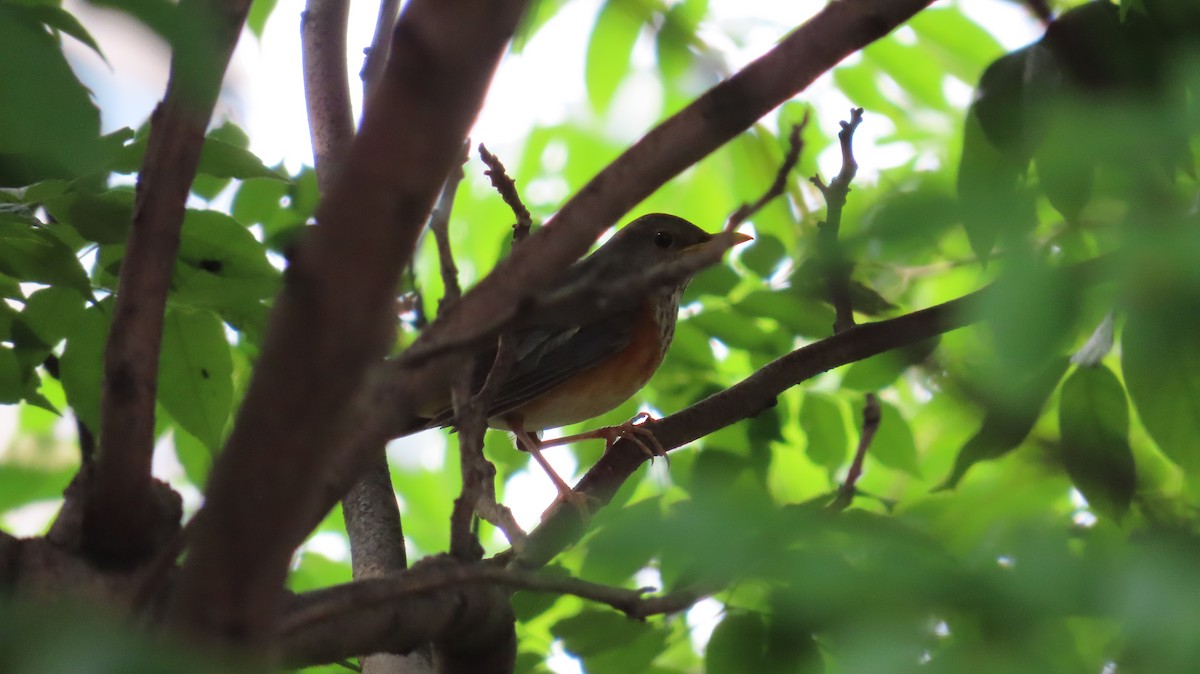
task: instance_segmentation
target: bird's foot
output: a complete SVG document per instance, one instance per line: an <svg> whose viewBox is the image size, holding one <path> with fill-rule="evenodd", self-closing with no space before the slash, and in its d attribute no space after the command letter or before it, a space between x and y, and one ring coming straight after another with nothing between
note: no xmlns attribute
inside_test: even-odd
<svg viewBox="0 0 1200 674"><path fill-rule="evenodd" d="M606 451L612 447L619 439L627 439L641 449L648 456L652 465L655 457L661 457L669 464L669 458L666 450L650 430L646 428L641 424L657 420L647 412L640 412L627 422L619 425L598 429L606 439Z"/></svg>

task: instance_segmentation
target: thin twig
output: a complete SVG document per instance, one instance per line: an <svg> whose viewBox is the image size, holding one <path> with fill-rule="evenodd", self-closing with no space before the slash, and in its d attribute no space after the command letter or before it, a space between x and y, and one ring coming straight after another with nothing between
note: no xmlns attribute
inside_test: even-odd
<svg viewBox="0 0 1200 674"><path fill-rule="evenodd" d="M371 45L364 50L365 56L363 67L359 74L363 84L363 95L364 105L369 102L371 91L382 74L390 48L400 2L400 0L381 0L374 33Z"/></svg>
<svg viewBox="0 0 1200 674"><path fill-rule="evenodd" d="M481 143L478 148L481 159L489 167L485 172L492 184L512 211L517 220L514 226L513 242L514 246L519 244L528 234L532 227L532 219L530 213L523 203L516 188L515 181L508 175L502 162Z"/></svg>
<svg viewBox="0 0 1200 674"><path fill-rule="evenodd" d="M799 123L793 125L789 134L789 148L784 160L777 171L773 183L759 199L750 204L744 204L732 213L727 220L724 231L733 231L744 222L775 198L783 194L787 186L787 177L798 162L803 146L803 141L801 135L809 120L809 111L806 110L804 117Z"/></svg>
<svg viewBox="0 0 1200 674"><path fill-rule="evenodd" d="M855 326L850 288L850 277L852 266L846 259L838 238L843 211L851 185L858 168L853 152L853 135L863 119L863 108L852 108L849 122L843 121L838 135L842 157L842 168L827 186L818 174L810 180L821 192L827 204L827 219L818 226L819 253L824 261L826 284L835 312L834 333L840 333ZM872 392L866 394L863 415L863 424L859 442L846 477L830 507L837 510L846 508L853 499L866 455L880 423L882 411L877 395Z"/></svg>
<svg viewBox="0 0 1200 674"><path fill-rule="evenodd" d="M279 632L281 638L319 622L333 619L347 612L363 610L414 596L479 584L494 584L520 590L575 596L611 606L632 618L641 619L653 615L684 610L709 593L685 591L646 598L644 594L652 591L649 587L634 590L609 586L570 577L475 564L471 565L440 566L429 569L418 569L384 578L377 578L319 591L327 596L326 601L316 601L290 614L282 621Z"/></svg>
<svg viewBox="0 0 1200 674"><path fill-rule="evenodd" d="M458 272L449 238L449 220L455 196L459 185L464 176L463 168L461 163L455 164L445 182L429 219L428 228L434 234L438 253L440 270L444 288L444 293L439 303L439 313L461 297L461 289L458 279Z"/></svg>

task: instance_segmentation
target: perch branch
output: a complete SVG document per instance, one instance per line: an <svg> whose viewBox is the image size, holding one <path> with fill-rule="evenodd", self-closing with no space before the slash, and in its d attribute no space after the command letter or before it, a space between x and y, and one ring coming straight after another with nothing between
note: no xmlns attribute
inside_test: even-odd
<svg viewBox="0 0 1200 674"><path fill-rule="evenodd" d="M158 368L166 301L179 242L186 201L198 164L207 128L226 67L249 8L250 1L183 0L177 11L195 24L189 41L177 44L172 57L170 78L164 99L153 112L145 156L138 175L137 196L118 283L114 313L105 348L98 455L85 498L84 547L93 558L108 564L127 565L146 559L157 543L151 535L156 514L151 475Z"/></svg>
<svg viewBox="0 0 1200 674"><path fill-rule="evenodd" d="M778 395L795 385L828 370L897 348L913 344L967 325L977 319L979 313L971 311L990 290L990 286L951 301L888 320L859 325L828 338L796 350L766 365L744 380L681 411L644 425L666 450L677 448L738 421L755 416L775 404ZM580 515L572 508L560 508L531 532L521 554L502 553L497 560L524 568L539 568L576 540L584 530ZM575 486L575 490L594 499L601 505L608 503L619 488L648 457L632 442L621 440L612 446ZM1098 258L1060 270L1078 287L1094 284L1111 276L1111 259Z"/></svg>

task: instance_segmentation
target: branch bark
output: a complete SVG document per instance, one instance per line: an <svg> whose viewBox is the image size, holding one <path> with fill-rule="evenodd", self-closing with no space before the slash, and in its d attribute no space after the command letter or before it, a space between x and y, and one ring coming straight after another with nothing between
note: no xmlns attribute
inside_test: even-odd
<svg viewBox="0 0 1200 674"><path fill-rule="evenodd" d="M355 127L350 99L346 57L346 38L349 9L349 0L308 0L301 22L302 55L305 95L318 184L323 194L330 189L342 159L350 148L354 135Z"/></svg>
<svg viewBox="0 0 1200 674"><path fill-rule="evenodd" d="M225 70L249 8L250 0L184 0L176 10L192 24L190 39L175 45L166 95L152 114L146 154L139 172L136 203L120 272L114 314L105 349L101 406L100 451L86 493L83 548L89 557L101 564L128 567L145 559L160 541L153 537L157 518L151 475L158 368L166 299L177 250L186 201Z"/></svg>
<svg viewBox="0 0 1200 674"><path fill-rule="evenodd" d="M369 366L383 358L389 345L395 286L427 215L481 105L485 91L525 4L517 0L489 3L412 0L398 22L388 64L344 164L317 211L318 224L307 231L286 274L285 285L273 311L264 348L227 447L214 464L205 505L194 521L192 543L170 611L175 625L198 636L236 646L261 647L270 637L283 599L282 588L292 552L310 529L321 475L327 470L354 394L362 384Z"/></svg>

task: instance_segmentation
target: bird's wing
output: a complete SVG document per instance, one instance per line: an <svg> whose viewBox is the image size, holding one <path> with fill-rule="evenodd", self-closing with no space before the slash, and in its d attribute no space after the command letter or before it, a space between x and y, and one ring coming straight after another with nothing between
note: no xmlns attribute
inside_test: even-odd
<svg viewBox="0 0 1200 674"><path fill-rule="evenodd" d="M544 327L528 328L514 333L516 359L508 375L499 386L488 412L489 418L505 414L531 401L581 372L620 352L632 342L638 311L624 310L605 315L602 319L587 324L555 329ZM473 389L478 390L483 384L494 362L496 351L494 347L482 353L476 358ZM432 419L430 426L447 425L453 422L453 410L446 410Z"/></svg>

